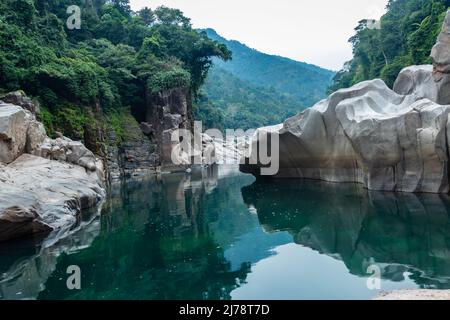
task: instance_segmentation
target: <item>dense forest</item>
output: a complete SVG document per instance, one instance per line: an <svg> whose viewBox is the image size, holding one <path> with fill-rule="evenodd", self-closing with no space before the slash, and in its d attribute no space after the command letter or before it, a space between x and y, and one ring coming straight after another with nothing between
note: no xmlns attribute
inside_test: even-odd
<svg viewBox="0 0 450 320"><path fill-rule="evenodd" d="M289 59L260 52L234 40L228 40L221 36L214 29L205 29L208 37L225 45L233 52L233 60L225 61L214 58L214 65L207 78L203 91L203 99L200 103L201 110L211 110L215 106L214 113L208 112L213 124L221 121L222 125L231 128L253 128L276 124L312 105L319 100L325 97L328 88L335 73L317 66Z"/></svg>
<svg viewBox="0 0 450 320"><path fill-rule="evenodd" d="M264 87L255 85L236 76L220 67L214 66L210 71L203 87L200 93L200 98L198 104L199 112L197 118L201 119L206 126L222 129L229 128L239 128L243 129L256 128L279 123L305 109L308 105L288 94L281 93L272 87ZM211 110L207 115L205 110Z"/></svg>
<svg viewBox="0 0 450 320"><path fill-rule="evenodd" d="M337 73L329 90L331 92L341 88L349 87L359 82L370 79L382 78L391 88L399 72L405 67L411 65L430 64L431 60L429 56L432 48L441 29L446 10L450 5L450 0L390 0L387 6L387 11L380 21L380 28L370 28L371 21L363 19L355 29L356 33L349 41L353 47L353 59L345 64L344 69Z"/></svg>
<svg viewBox="0 0 450 320"><path fill-rule="evenodd" d="M195 98L212 63L212 57L227 60L231 58L231 52L223 45L209 39L205 33L194 30L189 19L178 10L162 7L153 10L145 8L137 12L130 10L129 0L1 0L0 5L0 93L22 89L41 103L40 116L50 134L58 131L72 138L83 140L88 132L100 125L94 115L101 111L120 137L123 132L121 122L132 114L139 114L141 108L145 107L147 96L159 91L173 87L186 87ZM71 5L79 5L81 21L77 28L76 11Z"/></svg>

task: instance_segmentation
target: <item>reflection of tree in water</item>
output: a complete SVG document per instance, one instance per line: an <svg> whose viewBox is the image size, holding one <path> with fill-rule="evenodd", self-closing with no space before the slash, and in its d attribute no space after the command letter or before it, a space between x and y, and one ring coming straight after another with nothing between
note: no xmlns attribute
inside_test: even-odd
<svg viewBox="0 0 450 320"><path fill-rule="evenodd" d="M267 231L284 230L291 232L296 243L307 246L321 253L342 259L352 274L367 276L366 269L372 259L383 268L382 277L395 281L402 281L404 272L411 272L410 278L423 287L440 288L450 288L450 237L449 198L443 195L423 194L419 195L369 192L354 184L331 184L320 182L292 180L259 182L241 189L245 203L256 208L260 222Z"/></svg>
<svg viewBox="0 0 450 320"><path fill-rule="evenodd" d="M101 222L101 232L89 248L82 250L75 254L62 256L59 260L55 271L45 284L46 288L38 297L42 299L57 298L85 299L229 299L231 291L244 279L249 271L248 265L234 272L230 272L230 265L224 257L223 249L217 245L209 226L214 221L204 208L205 182L194 183L185 177L166 176L160 182L153 179L140 182L129 183L114 191L105 207ZM82 290L77 292L68 291L65 287L66 267L72 264L80 266L82 273Z"/></svg>

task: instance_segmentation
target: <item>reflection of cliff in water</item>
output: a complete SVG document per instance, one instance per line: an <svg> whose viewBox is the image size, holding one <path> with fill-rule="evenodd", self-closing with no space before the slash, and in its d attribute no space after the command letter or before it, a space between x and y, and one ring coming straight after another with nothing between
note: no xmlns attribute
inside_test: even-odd
<svg viewBox="0 0 450 320"><path fill-rule="evenodd" d="M433 288L450 288L450 220L448 211L450 203L448 196L429 194L404 194L369 192L354 184L333 184L311 181L284 180L280 181L258 182L242 189L243 199L248 206L257 209L259 220L267 231L287 230L292 234L296 243L309 247L321 253L343 260L350 272L356 275L367 276L367 266L373 261L382 266L382 277L395 281L403 280L403 272L410 272L410 276L417 284Z"/></svg>
<svg viewBox="0 0 450 320"><path fill-rule="evenodd" d="M249 214L227 217L221 212L240 206L235 212L247 213L240 190L244 180L251 182L254 178L242 176L217 183L223 176L212 167L207 172L195 172L191 175L166 175L131 181L111 187L111 192L102 209L102 214L93 225L97 228L82 229L75 235L80 240L87 231L91 236L89 241L73 243L72 236L44 250L40 245L24 246L21 258L16 253L17 260L10 255L11 251L20 252L10 247L5 249L3 258L0 254L0 268L9 275L8 281L0 279L0 289L6 299L25 298L56 299L229 299L231 291L244 280L249 270L249 263L244 263L235 269L224 255L225 247L233 241L235 236L247 232ZM71 265L79 265L82 275L82 290L71 291L66 288L67 268Z"/></svg>

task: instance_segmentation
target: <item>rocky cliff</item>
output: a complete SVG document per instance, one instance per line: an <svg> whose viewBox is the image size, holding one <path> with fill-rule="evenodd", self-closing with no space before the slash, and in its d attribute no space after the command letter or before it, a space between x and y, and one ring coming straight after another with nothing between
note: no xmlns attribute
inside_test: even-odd
<svg viewBox="0 0 450 320"><path fill-rule="evenodd" d="M124 133L121 142L112 128L105 130L107 150L106 155L109 178L114 180L123 177L144 175L164 171L178 171L186 168L173 165L171 159L172 144L171 135L175 129L191 129L193 120L192 113L192 106L189 88L183 87L177 87L149 95L143 112L134 116L130 115L124 117L121 126Z"/></svg>
<svg viewBox="0 0 450 320"><path fill-rule="evenodd" d="M393 91L381 80L363 82L348 89L339 90L309 109L277 126L259 129L259 131L279 136L279 171L274 177L284 178L291 177L314 179L335 182L355 182L364 184L368 189L375 190L414 192L447 193L449 189L449 151L450 75L450 10L445 20L442 31L432 52L433 66L412 66L400 72ZM247 158L245 164L241 165L241 170L256 175L260 174L261 163L251 164ZM258 135L254 136L253 146L257 143ZM255 157L256 148L252 148L251 155Z"/></svg>

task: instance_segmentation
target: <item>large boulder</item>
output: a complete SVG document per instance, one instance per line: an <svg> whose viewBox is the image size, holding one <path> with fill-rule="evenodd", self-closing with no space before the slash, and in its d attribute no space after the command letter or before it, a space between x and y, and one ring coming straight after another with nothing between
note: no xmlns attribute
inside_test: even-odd
<svg viewBox="0 0 450 320"><path fill-rule="evenodd" d="M436 44L433 48L431 54L432 59L434 68L433 75L435 81L438 88L438 93L436 102L440 104L450 104L450 10L449 10L445 19L443 27Z"/></svg>
<svg viewBox="0 0 450 320"><path fill-rule="evenodd" d="M279 136L279 170L274 177L296 177L338 182L358 182L373 190L440 193L449 191L448 176L448 160L447 129L450 106L441 106L427 99L419 99L414 95L400 95L391 90L380 79L361 83L351 88L340 90L306 111L285 121L283 125L262 129ZM248 158L240 170L258 175L261 164L249 164ZM254 147L251 152L257 152Z"/></svg>
<svg viewBox="0 0 450 320"><path fill-rule="evenodd" d="M20 156L25 150L27 139L27 132L29 124L29 118L26 113L21 107L9 104L1 103L0 101L0 161L7 164L10 163Z"/></svg>
<svg viewBox="0 0 450 320"><path fill-rule="evenodd" d="M404 95L415 95L419 99L423 98L427 98L437 103L438 98L438 94L439 88L433 76L433 65L421 65L419 66L410 66L403 69L399 74L394 84L394 91L399 94Z"/></svg>
<svg viewBox="0 0 450 320"><path fill-rule="evenodd" d="M436 72L446 73L450 73L450 10L449 10L445 19L442 30L438 37L437 43L435 45L432 49L431 56L433 60L433 64Z"/></svg>
<svg viewBox="0 0 450 320"><path fill-rule="evenodd" d="M414 192L449 193L449 183L448 178L450 126L449 118L450 108L450 11L449 11L437 43L432 52L433 66L411 66L401 71L392 91L382 80L365 81L348 89L339 90L313 107L287 120L281 125L259 129L252 142L250 152L240 170L259 176L267 165L263 165L257 155L258 147L267 143L262 132L274 135L279 139L279 170L272 176L277 177L296 177L338 182L358 182L373 190ZM272 153L277 152L272 146Z"/></svg>
<svg viewBox="0 0 450 320"><path fill-rule="evenodd" d="M40 112L40 108L39 104L28 97L26 95L23 91L14 91L0 97L0 100L5 101L3 102L19 106L33 114L36 114Z"/></svg>
<svg viewBox="0 0 450 320"><path fill-rule="evenodd" d="M68 163L51 160L27 154L24 154L7 166L0 167L0 242L24 236L31 236L53 232L55 237L61 237L78 223L81 210L94 206L106 194L97 175L86 170L80 166L75 166Z"/></svg>

